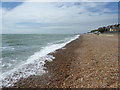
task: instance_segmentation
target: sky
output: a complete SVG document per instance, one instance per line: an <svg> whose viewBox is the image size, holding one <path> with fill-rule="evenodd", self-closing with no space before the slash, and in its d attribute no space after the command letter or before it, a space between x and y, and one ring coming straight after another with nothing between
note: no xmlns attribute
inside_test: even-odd
<svg viewBox="0 0 120 90"><path fill-rule="evenodd" d="M80 33L85 33L98 28L101 27L113 24L117 24L118 22L118 2L2 2L2 5L0 2L0 16L3 16L1 17L0 18L0 23L2 23L2 27L0 30L4 34L70 34L75 33L73 34Z"/></svg>

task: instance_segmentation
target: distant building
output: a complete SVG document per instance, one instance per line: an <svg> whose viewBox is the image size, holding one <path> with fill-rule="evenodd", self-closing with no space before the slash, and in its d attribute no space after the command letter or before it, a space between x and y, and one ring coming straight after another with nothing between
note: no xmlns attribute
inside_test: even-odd
<svg viewBox="0 0 120 90"><path fill-rule="evenodd" d="M95 30L92 30L91 33L99 33L97 32L104 33L113 33L120 32L120 24L116 24L114 25L110 25L106 27L101 27Z"/></svg>
<svg viewBox="0 0 120 90"><path fill-rule="evenodd" d="M112 29L111 27L109 31L112 32L119 32L120 31L120 27L114 27L113 25Z"/></svg>

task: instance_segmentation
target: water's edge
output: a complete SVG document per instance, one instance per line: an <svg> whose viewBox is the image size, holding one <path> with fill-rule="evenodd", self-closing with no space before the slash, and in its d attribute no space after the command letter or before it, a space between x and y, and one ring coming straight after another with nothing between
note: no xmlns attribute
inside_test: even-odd
<svg viewBox="0 0 120 90"><path fill-rule="evenodd" d="M0 81L2 81L2 85L0 85L0 87L6 87L13 86L15 82L17 82L22 76L22 78L26 78L30 76L31 75L41 75L45 73L46 73L44 65L46 60L49 61L51 61L56 58L51 55L48 55L48 54L53 52L57 50L62 48L71 42L77 39L77 37L78 39L80 35L76 35L75 37L66 42L58 44L54 44L49 46L44 47L44 49L40 50L42 51L37 52L33 55L28 58L27 61L29 62L24 63L15 69L10 71L9 73L7 72L6 74L2 75L2 78L1 76Z"/></svg>

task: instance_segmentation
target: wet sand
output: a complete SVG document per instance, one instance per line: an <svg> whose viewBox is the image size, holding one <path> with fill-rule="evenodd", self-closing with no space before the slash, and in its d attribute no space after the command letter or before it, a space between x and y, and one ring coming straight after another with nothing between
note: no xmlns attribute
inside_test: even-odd
<svg viewBox="0 0 120 90"><path fill-rule="evenodd" d="M77 39L68 44L62 49L57 50L55 53L50 53L56 58L51 62L46 62L45 66L47 69L48 73L45 74L41 76L31 76L25 79L21 79L11 88L15 87L13 88L117 88L118 86L118 37L113 35L95 35L85 34L87 35L82 35Z"/></svg>

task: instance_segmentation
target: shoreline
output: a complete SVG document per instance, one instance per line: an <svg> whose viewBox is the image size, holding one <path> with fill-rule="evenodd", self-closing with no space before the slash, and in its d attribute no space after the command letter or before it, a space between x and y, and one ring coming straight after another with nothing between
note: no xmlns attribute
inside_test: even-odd
<svg viewBox="0 0 120 90"><path fill-rule="evenodd" d="M75 42L74 46L72 45L72 43L73 43L77 40L78 40L80 36L78 38L65 45L63 48L58 49L54 52L47 54L49 55L51 55L56 58L51 61L53 62L46 61L45 65L44 66L48 69L45 71L48 71L48 73L46 73L40 76L38 75L33 75L27 78L23 78L21 79L16 83L15 84L12 88L17 88L15 87L20 88L27 88L31 87L32 89L32 87L43 88L52 88L50 87L56 88L60 87L60 84L59 84L55 82L59 81L58 79L59 75L61 77L65 76L63 77L66 77L66 73L65 73L62 73L65 75L63 75L60 74L61 72L56 72L56 71L60 71L61 68L61 70L62 71L64 70L64 71L65 72L65 71L66 70L70 71L68 69L68 65L66 64L70 64L69 61L69 59L65 64L63 60L60 59L66 59L67 61L66 57L67 59L67 56L63 57L64 55L68 55L72 57L73 57L73 50L77 47L74 47L75 46L77 45L78 46ZM52 83L54 79L55 84L51 85L50 86L51 81ZM38 83L39 83L38 85L34 85ZM71 48L72 46L73 46L73 47L74 48ZM68 50L69 49L72 49L70 50L72 51ZM57 67L56 65L57 63ZM62 68L60 67L64 67ZM56 87L55 85L56 83ZM70 54L72 55L69 55Z"/></svg>
<svg viewBox="0 0 120 90"><path fill-rule="evenodd" d="M117 37L113 36L99 35L100 36L95 35L91 35L87 34L88 35L81 35L78 39L74 40L66 45L64 48L65 49L59 49L54 52L56 53L50 53L50 55L52 55L56 58L51 62L46 61L46 64L44 65L47 69L48 73L44 74L41 76L37 75L37 76L34 75L24 79L20 79L13 87L10 88L46 88L117 88L118 86L118 63L117 59L118 59L116 53L117 55Z"/></svg>
<svg viewBox="0 0 120 90"><path fill-rule="evenodd" d="M39 51L35 52L33 55L29 56L29 59L28 57L27 62L25 62L20 66L19 65L17 69L10 70L13 72L6 74L6 75L4 79L0 79L2 80L1 81L3 80L3 87L12 87L16 81L17 82L20 78L27 78L27 77L31 76L31 70L32 68L33 70L33 72L39 73L38 76L40 74L41 75L47 71L43 70L46 68L43 66L45 64L45 61L52 61L53 57L54 59L53 55L47 55L55 51L59 49L64 49L63 47L72 41L78 38L80 35L71 35L68 39L67 37L62 40L62 42L58 43L52 43L54 44L44 46L44 48ZM41 68L37 70L38 67L42 67ZM34 61L31 60L36 60L36 64ZM30 60L32 63L29 64ZM32 75L36 75L38 74L32 74ZM43 61L44 63L40 62ZM27 63L26 67L25 65ZM0 86L2 86L1 84ZM26 77L25 76L26 74Z"/></svg>

